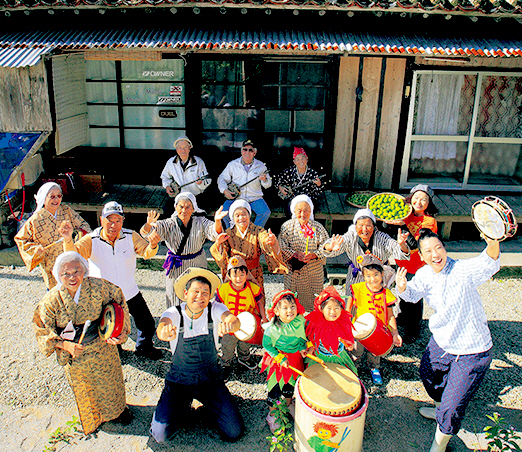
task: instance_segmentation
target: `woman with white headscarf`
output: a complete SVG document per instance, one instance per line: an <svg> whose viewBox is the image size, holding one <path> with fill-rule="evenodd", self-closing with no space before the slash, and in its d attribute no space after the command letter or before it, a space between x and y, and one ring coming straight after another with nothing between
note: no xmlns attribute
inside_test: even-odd
<svg viewBox="0 0 522 452"><path fill-rule="evenodd" d="M329 238L327 231L320 223L314 220L314 206L312 200L306 195L299 195L292 199L289 207L293 218L283 223L279 236L279 242L284 260L289 264L291 272L284 277L284 288L296 292L301 303L310 313L314 308L315 294L319 294L323 290L324 284L324 267L326 260L322 246Z"/></svg>
<svg viewBox="0 0 522 452"><path fill-rule="evenodd" d="M263 227L251 223L251 208L249 203L244 200L236 200L230 205L228 213L230 220L230 228L218 236L215 242L209 250L222 271L223 280L225 279L229 259L235 255L242 257L245 261L249 270L262 290L263 298L258 304L264 307L264 284L263 271L260 261L260 255L264 254L269 272L283 274L288 273L288 269L282 257L279 245L276 237L270 230L266 231ZM264 318L264 312L260 313Z"/></svg>
<svg viewBox="0 0 522 452"><path fill-rule="evenodd" d="M388 235L380 231L376 227L376 219L374 214L368 209L360 209L354 214L353 224L343 236L335 235L323 245L323 251L326 257L333 257L346 253L351 262L348 271L346 281L346 287L347 295L350 295L350 285L364 281L360 265L357 261L357 257L366 254L372 254L376 256L386 265L390 258L405 260L409 260L410 252L409 248L406 242L408 233L399 229L397 240L395 240Z"/></svg>
<svg viewBox="0 0 522 452"><path fill-rule="evenodd" d="M103 279L87 277L88 271L88 261L75 251L69 251L61 254L56 260L53 273L58 282L57 286L47 292L36 308L33 317L33 326L40 351L48 357L55 352L58 363L63 366L75 397L83 430L86 435L95 431L101 423L113 420L126 424L132 420L132 416L126 404L124 381L117 345L125 342L130 331L130 321L128 308L121 289L117 286ZM119 304L123 310L123 325L119 336L102 340L99 334L100 319L105 308L110 303Z"/></svg>
<svg viewBox="0 0 522 452"><path fill-rule="evenodd" d="M202 211L198 206L194 195L189 192L181 192L174 199L175 211L170 218L158 221L159 214L154 211L148 213L147 222L140 231L141 235L146 238L154 229L166 244L168 248L168 254L163 267L166 271L166 300L167 308L180 305L180 301L177 297L174 290L174 282L186 269L192 267L207 268L207 258L203 246L206 240L215 241L217 236L223 231L221 220L228 212L223 212L222 206L215 214L213 222L202 216L193 215L194 212L201 213Z"/></svg>
<svg viewBox="0 0 522 452"><path fill-rule="evenodd" d="M42 185L35 196L37 206L35 211L16 235L15 240L21 256L29 271L40 265L45 285L49 290L56 285L56 281L52 274L52 270L56 259L63 251L62 243L58 242L61 238L58 228L63 221L70 221L74 229L78 230L82 235L92 230L81 216L67 205L62 204L62 191L60 186L52 181Z"/></svg>

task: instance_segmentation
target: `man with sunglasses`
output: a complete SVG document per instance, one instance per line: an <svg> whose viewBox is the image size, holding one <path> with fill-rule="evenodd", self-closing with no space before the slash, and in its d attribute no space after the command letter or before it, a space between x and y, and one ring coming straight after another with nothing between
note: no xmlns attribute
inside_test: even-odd
<svg viewBox="0 0 522 452"><path fill-rule="evenodd" d="M267 168L265 164L255 158L257 151L252 140L249 139L243 142L241 150L241 157L230 162L223 171L218 178L218 187L220 191L227 199L224 204L223 210L226 211L235 199L242 199L248 202L256 216L253 224L264 227L269 217L271 212L263 197L262 188L267 189L271 186L272 182L270 177L267 173ZM241 188L238 197L231 191L229 185L232 183ZM229 226L228 219L224 219L227 229Z"/></svg>

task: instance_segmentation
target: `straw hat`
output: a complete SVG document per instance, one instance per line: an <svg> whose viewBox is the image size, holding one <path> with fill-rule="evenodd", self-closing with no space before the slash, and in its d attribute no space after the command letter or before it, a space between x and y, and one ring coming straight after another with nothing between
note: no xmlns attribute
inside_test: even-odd
<svg viewBox="0 0 522 452"><path fill-rule="evenodd" d="M198 268L194 267L190 267L183 272L176 280L174 284L175 293L178 298L182 301L186 301L184 292L188 281L196 277L201 277L205 278L209 281L211 285L210 298L212 299L218 287L220 286L221 282L220 278L212 272L206 269Z"/></svg>

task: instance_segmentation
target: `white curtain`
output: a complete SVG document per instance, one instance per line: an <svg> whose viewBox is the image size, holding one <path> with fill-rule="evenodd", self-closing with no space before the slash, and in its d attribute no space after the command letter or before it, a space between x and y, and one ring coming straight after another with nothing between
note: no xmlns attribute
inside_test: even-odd
<svg viewBox="0 0 522 452"><path fill-rule="evenodd" d="M464 81L464 75L426 74L421 74L419 78L418 101L416 124L414 135L457 135L458 118L461 92ZM456 142L428 142L414 141L412 148L412 159L419 159L427 158L441 160L448 160L456 158L457 154Z"/></svg>

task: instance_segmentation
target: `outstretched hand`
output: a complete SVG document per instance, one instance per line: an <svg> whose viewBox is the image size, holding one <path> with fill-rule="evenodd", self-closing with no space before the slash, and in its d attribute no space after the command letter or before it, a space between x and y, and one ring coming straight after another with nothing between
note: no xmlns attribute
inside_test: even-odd
<svg viewBox="0 0 522 452"><path fill-rule="evenodd" d="M223 206L219 206L221 207L215 212L214 220L217 221L219 221L226 217L228 215L228 211L224 211L223 208Z"/></svg>
<svg viewBox="0 0 522 452"><path fill-rule="evenodd" d="M405 244L409 235L409 232L406 230L404 233L402 229L399 229L398 232L397 241L399 245Z"/></svg>
<svg viewBox="0 0 522 452"><path fill-rule="evenodd" d="M332 235L330 243L325 245L325 248L329 251L338 251L341 247L342 244L344 240L342 236L337 234L333 234L335 235Z"/></svg>
<svg viewBox="0 0 522 452"><path fill-rule="evenodd" d="M154 227L160 216L160 214L154 210L152 210L148 212L147 217L147 224Z"/></svg>
<svg viewBox="0 0 522 452"><path fill-rule="evenodd" d="M219 245L223 244L229 237L228 234L224 233L222 233L218 235L216 239L216 244Z"/></svg>
<svg viewBox="0 0 522 452"><path fill-rule="evenodd" d="M65 242L69 242L72 241L73 228L72 223L68 220L63 220L57 230L60 235L64 240Z"/></svg>
<svg viewBox="0 0 522 452"><path fill-rule="evenodd" d="M396 285L400 293L403 293L406 289L407 284L407 280L406 276L407 272L406 268L402 267L400 267L397 272L396 274L396 278L395 279Z"/></svg>

